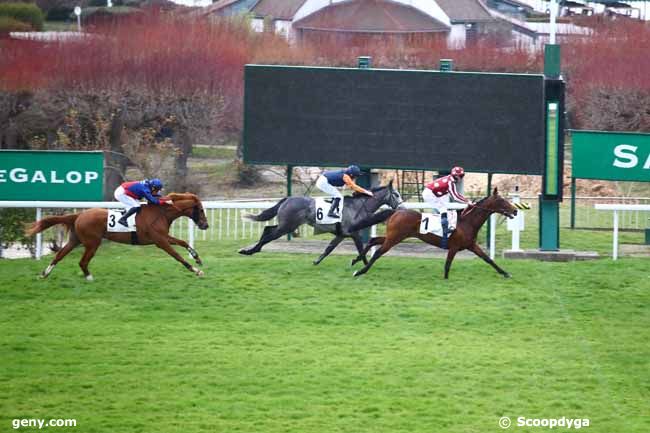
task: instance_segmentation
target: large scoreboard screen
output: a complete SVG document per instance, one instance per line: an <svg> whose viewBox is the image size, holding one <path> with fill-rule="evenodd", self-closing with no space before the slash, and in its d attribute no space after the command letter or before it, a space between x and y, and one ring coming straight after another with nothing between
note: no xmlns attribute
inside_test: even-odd
<svg viewBox="0 0 650 433"><path fill-rule="evenodd" d="M397 70L246 65L245 69L244 160L252 164L281 164L323 166L343 166L353 163L364 167L438 170L461 164L467 171L501 173L542 174L544 169L545 147L544 76L538 75L449 72L414 70Z"/></svg>

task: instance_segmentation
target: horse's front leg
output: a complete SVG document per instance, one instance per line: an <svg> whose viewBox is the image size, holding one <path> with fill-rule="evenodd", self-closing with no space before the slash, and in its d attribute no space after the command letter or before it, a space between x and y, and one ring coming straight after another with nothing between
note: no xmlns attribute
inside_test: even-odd
<svg viewBox="0 0 650 433"><path fill-rule="evenodd" d="M313 265L317 265L326 257L343 241L344 237L345 236L336 236L330 243L326 248L324 252L320 255L320 257L315 260L314 259Z"/></svg>
<svg viewBox="0 0 650 433"><path fill-rule="evenodd" d="M166 237L160 237L153 240L156 246L162 249L186 267L190 271L194 273L198 276L202 276L205 274L201 270L196 268L189 263L180 256L173 248L171 244Z"/></svg>
<svg viewBox="0 0 650 433"><path fill-rule="evenodd" d="M199 256L198 252L193 248L185 241L181 239L175 238L169 235L167 237L168 242L173 245L178 245L186 249L200 267L203 263Z"/></svg>
<svg viewBox="0 0 650 433"><path fill-rule="evenodd" d="M360 260L364 261L364 265L368 265L368 261L364 249L363 241L361 239L359 232L351 233L351 236L355 244L358 254L357 258L351 262L351 266Z"/></svg>
<svg viewBox="0 0 650 433"><path fill-rule="evenodd" d="M375 237L370 239L362 251L356 258L351 261L351 266L353 266L361 260L365 258L370 249L374 246L381 245L385 241L386 237ZM366 266L368 264L367 259L363 262Z"/></svg>
<svg viewBox="0 0 650 433"><path fill-rule="evenodd" d="M474 243L471 247L467 248L478 256L481 257L484 261L491 265L498 273L502 275L506 278L510 278L511 276L510 274L501 268L482 250L478 244Z"/></svg>

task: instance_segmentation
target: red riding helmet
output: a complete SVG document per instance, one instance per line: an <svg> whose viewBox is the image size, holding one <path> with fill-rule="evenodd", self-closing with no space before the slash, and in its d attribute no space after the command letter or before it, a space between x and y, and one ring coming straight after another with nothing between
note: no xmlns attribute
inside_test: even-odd
<svg viewBox="0 0 650 433"><path fill-rule="evenodd" d="M456 178L463 178L465 173L463 168L458 166L454 167L453 167L450 174Z"/></svg>

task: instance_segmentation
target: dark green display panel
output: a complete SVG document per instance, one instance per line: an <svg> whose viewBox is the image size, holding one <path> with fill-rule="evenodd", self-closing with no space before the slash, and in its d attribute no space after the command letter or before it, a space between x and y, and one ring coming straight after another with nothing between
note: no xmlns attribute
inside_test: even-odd
<svg viewBox="0 0 650 433"><path fill-rule="evenodd" d="M482 172L542 174L544 167L545 129L544 79L542 75L470 73L428 71L298 67L247 65L245 69L244 154L246 163L330 166L341 166L353 163L366 167L387 168L446 169L453 165L462 165L466 170Z"/></svg>

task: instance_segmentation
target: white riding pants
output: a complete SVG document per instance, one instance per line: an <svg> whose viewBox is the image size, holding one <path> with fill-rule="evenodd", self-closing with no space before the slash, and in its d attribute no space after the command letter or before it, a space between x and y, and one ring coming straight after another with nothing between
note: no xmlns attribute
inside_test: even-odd
<svg viewBox="0 0 650 433"><path fill-rule="evenodd" d="M433 208L438 210L440 214L448 212L448 206L450 202L449 195L450 194L446 194L438 198L429 188L425 188L422 193L423 200Z"/></svg>
<svg viewBox="0 0 650 433"><path fill-rule="evenodd" d="M126 194L126 193L122 185L115 190L114 195L115 199L124 204L129 209L133 207L141 207L141 202Z"/></svg>
<svg viewBox="0 0 650 433"><path fill-rule="evenodd" d="M337 187L331 185L325 176L320 175L316 182L316 186L322 191L332 197L337 197L342 199L343 195Z"/></svg>

